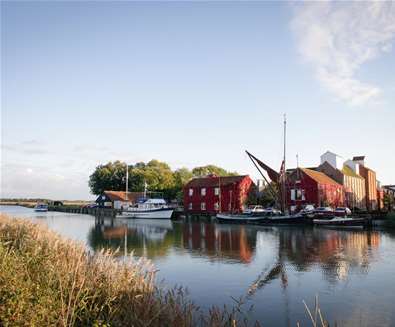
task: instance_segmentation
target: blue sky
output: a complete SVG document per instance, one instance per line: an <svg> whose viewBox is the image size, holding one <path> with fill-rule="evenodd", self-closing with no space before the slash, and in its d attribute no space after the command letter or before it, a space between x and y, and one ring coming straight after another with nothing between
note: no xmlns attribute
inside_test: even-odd
<svg viewBox="0 0 395 327"><path fill-rule="evenodd" d="M87 183L89 176L98 164L118 159L132 163L154 158L168 162L173 168L213 164L257 177L257 173L244 153L246 148L275 168L279 168L282 155L282 119L285 112L288 119L288 167L295 166L297 152L301 166L317 165L321 154L328 150L334 151L347 159L355 155L366 155L367 164L376 171L380 180L386 184L395 183L394 123L395 119L395 6L389 2L359 3L214 2L210 3L173 2L1 2L1 45L1 146L2 197L16 196L85 199L91 198Z"/></svg>

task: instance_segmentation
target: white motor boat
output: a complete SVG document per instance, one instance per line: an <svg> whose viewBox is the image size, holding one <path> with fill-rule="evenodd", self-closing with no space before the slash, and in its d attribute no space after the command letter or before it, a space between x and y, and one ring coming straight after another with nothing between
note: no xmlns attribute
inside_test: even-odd
<svg viewBox="0 0 395 327"><path fill-rule="evenodd" d="M37 203L35 207L34 206L34 211L39 212L47 212L48 210L48 205L44 203Z"/></svg>
<svg viewBox="0 0 395 327"><path fill-rule="evenodd" d="M263 206L259 205L251 205L242 212L245 214L249 214L261 212L265 212L265 208Z"/></svg>
<svg viewBox="0 0 395 327"><path fill-rule="evenodd" d="M170 219L173 213L174 209L168 206L167 205L164 199L153 198L149 198L142 201L133 206L126 209L120 214L115 217L120 218L129 218L150 219Z"/></svg>

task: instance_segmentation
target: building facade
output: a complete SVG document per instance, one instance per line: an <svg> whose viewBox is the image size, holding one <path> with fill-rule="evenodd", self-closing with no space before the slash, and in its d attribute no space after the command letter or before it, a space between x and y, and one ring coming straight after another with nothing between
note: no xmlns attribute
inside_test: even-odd
<svg viewBox="0 0 395 327"><path fill-rule="evenodd" d="M248 197L254 188L254 183L248 175L240 176L230 176L222 177L214 175L210 175L206 177L195 178L186 184L183 190L184 208L185 212L196 214L215 214L219 212L242 212L245 206Z"/></svg>
<svg viewBox="0 0 395 327"><path fill-rule="evenodd" d="M326 161L320 165L317 170L325 174L344 187L345 203L346 206L352 209L362 210L366 210L366 197L365 182L364 178L359 175L352 170L348 165L344 164L341 170L333 166L328 162Z"/></svg>
<svg viewBox="0 0 395 327"><path fill-rule="evenodd" d="M365 161L364 163L365 156L357 156L359 157L354 157L352 161L358 165L359 173L365 180L366 198L366 206L368 211L373 211L378 210L377 186L376 173L371 169L365 166Z"/></svg>
<svg viewBox="0 0 395 327"><path fill-rule="evenodd" d="M107 208L120 209L125 208L137 202L139 198L143 198L144 194L143 192L128 192L126 199L126 192L120 191L104 191L95 201L99 207L103 208Z"/></svg>
<svg viewBox="0 0 395 327"><path fill-rule="evenodd" d="M343 186L328 176L321 172L310 169L302 168L298 168L293 170L288 177L287 203L290 207L291 211L298 209L307 204L312 204L318 207L321 206L328 206L335 207L344 206L344 193Z"/></svg>

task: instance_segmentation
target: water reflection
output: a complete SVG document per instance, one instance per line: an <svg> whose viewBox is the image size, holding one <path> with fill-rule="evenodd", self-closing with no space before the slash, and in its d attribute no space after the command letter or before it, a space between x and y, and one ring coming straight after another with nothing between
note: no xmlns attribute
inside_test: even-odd
<svg viewBox="0 0 395 327"><path fill-rule="evenodd" d="M110 219L96 219L95 224L89 233L88 238L90 246L96 250L103 248L120 249L120 254L129 253L133 251L134 255L139 256L144 256L150 258L165 256L169 250L175 243L179 242L180 233L173 226L172 220L132 220Z"/></svg>
<svg viewBox="0 0 395 327"><path fill-rule="evenodd" d="M135 255L148 257L152 259L167 256L171 250L180 250L195 256L204 257L211 261L220 261L226 263L238 263L247 264L251 263L257 250L266 251L264 245L257 245L257 238L270 238L277 242L273 263L265 275L257 278L262 285L276 278L281 278L284 287L287 283L286 268L301 272L320 268L326 280L333 282L346 279L351 270L364 275L368 272L370 262L375 259L375 251L380 245L380 233L373 231L355 231L333 230L321 228L290 228L284 227L265 229L249 226L225 225L201 222L176 222L164 220L97 220L88 237L90 246L95 250L103 248L121 249L121 254L133 251Z"/></svg>
<svg viewBox="0 0 395 327"><path fill-rule="evenodd" d="M183 244L184 248L189 250L190 252L205 256L211 260L217 260L230 262L235 261L235 262L248 263L252 260L256 244L256 229L248 229L244 226L210 224L204 223L188 223L183 225Z"/></svg>
<svg viewBox="0 0 395 327"><path fill-rule="evenodd" d="M370 262L373 260L376 253L374 250L378 248L380 243L380 233L373 231L355 231L333 230L322 228L313 228L311 229L283 229L279 231L279 260L282 264L286 260L298 271L308 271L315 268L317 265L322 269L324 276L328 281L333 282L346 279L351 268L359 273L364 274L368 273Z"/></svg>

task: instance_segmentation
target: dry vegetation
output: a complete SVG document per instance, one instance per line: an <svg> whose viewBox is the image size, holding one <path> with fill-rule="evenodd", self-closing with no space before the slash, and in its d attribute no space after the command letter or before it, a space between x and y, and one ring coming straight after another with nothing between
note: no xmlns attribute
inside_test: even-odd
<svg viewBox="0 0 395 327"><path fill-rule="evenodd" d="M155 284L155 273L151 264L145 260L134 261L132 256L125 261L115 259L113 253L104 251L93 255L88 253L83 245L65 239L50 231L44 226L32 223L25 220L13 219L1 214L0 219L0 325L9 326L39 326L48 325L71 326L192 326L235 326L240 324L236 320L236 309L229 312L213 308L206 317L200 313L199 309L185 297L185 292L180 288L167 291Z"/></svg>
<svg viewBox="0 0 395 327"><path fill-rule="evenodd" d="M235 326L260 325L257 323L249 324L245 313L241 310L242 300L230 310L213 308L205 315L185 295L183 288L166 289L156 285L154 268L149 261L142 259L135 261L132 256L124 260L116 259L113 252L104 251L91 255L83 245L61 237L44 226L24 220L11 218L0 214L0 326L155 326ZM313 326L327 326L322 318L317 301L313 313L306 307Z"/></svg>

